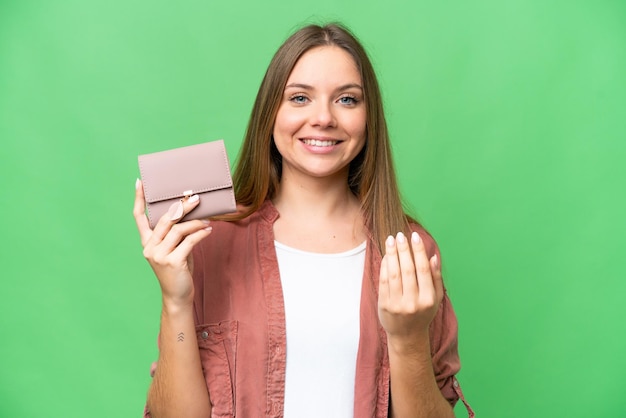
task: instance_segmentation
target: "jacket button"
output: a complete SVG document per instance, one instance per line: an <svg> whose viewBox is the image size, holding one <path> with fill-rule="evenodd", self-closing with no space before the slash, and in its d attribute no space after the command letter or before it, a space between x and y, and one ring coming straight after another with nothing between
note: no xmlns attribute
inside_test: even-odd
<svg viewBox="0 0 626 418"><path fill-rule="evenodd" d="M201 334L201 338L206 340L208 338L209 334L207 331L203 331Z"/></svg>

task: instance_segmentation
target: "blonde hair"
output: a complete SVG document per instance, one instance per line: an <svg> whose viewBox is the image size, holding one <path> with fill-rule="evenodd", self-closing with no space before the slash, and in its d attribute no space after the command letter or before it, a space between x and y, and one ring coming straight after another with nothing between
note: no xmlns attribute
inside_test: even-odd
<svg viewBox="0 0 626 418"><path fill-rule="evenodd" d="M366 109L366 143L362 151L350 164L348 181L350 189L360 201L366 227L383 254L385 237L400 231L409 232L409 222L416 222L406 215L403 208L397 184L380 90L374 70L364 48L349 30L338 24L329 24L324 26L310 25L302 28L289 37L278 50L270 63L260 87L252 110L244 141L239 154L233 178L237 202L246 208L229 220L242 219L257 210L266 199L274 197L280 183L282 164L282 158L275 146L272 137L273 127L288 77L299 58L310 49L322 46L337 46L348 52L354 59L362 79Z"/></svg>

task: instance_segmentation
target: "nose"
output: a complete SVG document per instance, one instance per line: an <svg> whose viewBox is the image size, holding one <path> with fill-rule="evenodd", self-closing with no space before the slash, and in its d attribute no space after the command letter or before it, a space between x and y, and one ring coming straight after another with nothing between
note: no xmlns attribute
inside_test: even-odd
<svg viewBox="0 0 626 418"><path fill-rule="evenodd" d="M311 108L312 112L311 117L311 125L323 128L336 126L336 120L332 104L326 101L319 101Z"/></svg>

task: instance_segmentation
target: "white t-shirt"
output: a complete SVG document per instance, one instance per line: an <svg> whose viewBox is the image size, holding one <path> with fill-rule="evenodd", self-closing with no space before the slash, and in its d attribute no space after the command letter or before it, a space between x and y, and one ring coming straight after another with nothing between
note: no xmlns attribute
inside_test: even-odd
<svg viewBox="0 0 626 418"><path fill-rule="evenodd" d="M351 251L335 254L311 253L292 248L275 241L278 262L285 304L286 330L286 377L284 418L326 417L331 418L353 418L356 363L359 340L361 287L364 269L366 242Z"/></svg>

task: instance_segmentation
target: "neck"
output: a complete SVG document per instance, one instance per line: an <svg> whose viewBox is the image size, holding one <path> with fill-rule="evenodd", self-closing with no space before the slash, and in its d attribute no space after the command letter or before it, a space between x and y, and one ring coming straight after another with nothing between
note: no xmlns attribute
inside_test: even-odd
<svg viewBox="0 0 626 418"><path fill-rule="evenodd" d="M295 176L290 173L284 173L278 190L273 200L274 205L281 214L288 213L299 216L314 216L316 220L321 217L354 216L359 210L361 205L348 187L347 172L339 173L335 176L322 178L314 178L307 176Z"/></svg>
<svg viewBox="0 0 626 418"><path fill-rule="evenodd" d="M319 178L283 172L279 189L273 200L274 204L280 215L274 224L275 239L286 245L306 251L325 253L335 253L345 251L354 248L365 240L367 236L363 223L359 201L349 189L347 179L347 170L334 176Z"/></svg>

